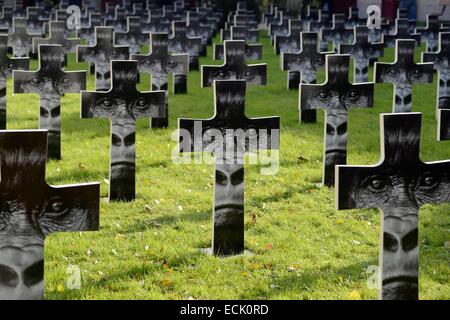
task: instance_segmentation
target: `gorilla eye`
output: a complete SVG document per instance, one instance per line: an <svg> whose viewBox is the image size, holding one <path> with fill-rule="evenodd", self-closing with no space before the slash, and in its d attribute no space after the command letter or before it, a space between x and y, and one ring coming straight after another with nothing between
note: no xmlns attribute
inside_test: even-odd
<svg viewBox="0 0 450 320"><path fill-rule="evenodd" d="M233 173L231 177L231 181L232 185L237 185L243 182L244 174L244 169L242 168L237 171L238 172Z"/></svg>
<svg viewBox="0 0 450 320"><path fill-rule="evenodd" d="M13 68L14 70L14 65L11 63L10 62L7 66L7 68L12 70Z"/></svg>
<svg viewBox="0 0 450 320"><path fill-rule="evenodd" d="M216 173L215 180L217 184L226 185L227 183L227 178L226 174L221 171L217 170L216 169Z"/></svg>
<svg viewBox="0 0 450 320"><path fill-rule="evenodd" d="M355 101L359 99L360 97L360 93L358 91L354 90L350 90L347 94L346 98L347 98L352 101Z"/></svg>
<svg viewBox="0 0 450 320"><path fill-rule="evenodd" d="M375 191L380 191L386 188L387 184L388 184L386 180L383 177L379 176L374 176L369 179L368 184L369 188Z"/></svg>
<svg viewBox="0 0 450 320"><path fill-rule="evenodd" d="M245 77L246 79L250 79L253 78L254 75L253 72L248 70L248 71L245 72Z"/></svg>
<svg viewBox="0 0 450 320"><path fill-rule="evenodd" d="M65 214L69 209L69 207L63 202L61 198L57 197L51 199L48 204L45 213L47 214L59 216Z"/></svg>
<svg viewBox="0 0 450 320"><path fill-rule="evenodd" d="M170 60L169 59L168 66L173 68L177 66L178 64L176 61Z"/></svg>
<svg viewBox="0 0 450 320"><path fill-rule="evenodd" d="M61 82L62 84L67 85L70 83L70 82L68 78L63 78Z"/></svg>
<svg viewBox="0 0 450 320"><path fill-rule="evenodd" d="M222 71L218 73L217 76L219 79L226 79L227 77L227 73Z"/></svg>
<svg viewBox="0 0 450 320"><path fill-rule="evenodd" d="M135 141L135 133L133 133L129 134L129 135L125 137L124 142L127 147L133 145L134 145Z"/></svg>
<svg viewBox="0 0 450 320"><path fill-rule="evenodd" d="M438 178L430 173L426 173L423 177L421 182L421 186L428 187L426 188L431 188L437 185L438 183Z"/></svg>
<svg viewBox="0 0 450 320"><path fill-rule="evenodd" d="M321 90L317 95L318 99L322 101L326 101L330 98L331 94L327 91L325 90Z"/></svg>

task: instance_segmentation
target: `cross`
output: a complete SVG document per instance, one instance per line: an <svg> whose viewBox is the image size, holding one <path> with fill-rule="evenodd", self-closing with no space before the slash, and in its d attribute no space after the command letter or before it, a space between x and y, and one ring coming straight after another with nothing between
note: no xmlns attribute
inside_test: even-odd
<svg viewBox="0 0 450 320"><path fill-rule="evenodd" d="M115 38L115 42L119 45L128 45L130 49L130 54L138 54L139 52L140 46L144 44L148 38L148 33L143 33L141 26L141 17L127 17L127 32L114 32Z"/></svg>
<svg viewBox="0 0 450 320"><path fill-rule="evenodd" d="M246 80L248 85L266 85L267 63L247 65L245 62L245 41L241 40L226 40L224 43L225 60L223 65L219 66L215 66L203 65L201 68L201 78L202 87L207 87L211 86L214 80Z"/></svg>
<svg viewBox="0 0 450 320"><path fill-rule="evenodd" d="M288 28L288 35L284 36L283 35L275 36L275 48L276 54L280 54L280 52L289 52L293 53L300 50L300 34L303 30L303 21L298 19L289 19Z"/></svg>
<svg viewBox="0 0 450 320"><path fill-rule="evenodd" d="M420 63L416 64L414 61L415 40L396 40L396 59L394 63L382 63L376 62L374 71L375 75L376 83L390 83L394 84L394 101L393 112L397 113L402 112L411 112L412 108L412 89L414 84L421 83L432 83L433 77L433 63Z"/></svg>
<svg viewBox="0 0 450 320"><path fill-rule="evenodd" d="M395 22L395 29L394 34L390 35L383 35L383 43L384 41L386 47L389 48L394 48L396 45L396 40L399 39L403 40L404 39L413 39L417 45L418 46L420 46L420 34L414 33L415 34L410 34L409 29L409 24L408 19L401 19L397 18Z"/></svg>
<svg viewBox="0 0 450 320"><path fill-rule="evenodd" d="M124 8L119 8L121 7L117 6L114 9L115 15L114 13L114 18L110 19L106 19L106 26L114 27L113 28L115 33L116 32L125 32L126 30L126 22L127 24L126 18L127 16Z"/></svg>
<svg viewBox="0 0 450 320"><path fill-rule="evenodd" d="M61 120L60 111L61 97L66 93L78 93L86 88L86 71L77 71L65 72L61 67L61 58L63 50L61 45L40 45L38 55L39 67L37 71L13 71L13 93L37 93L40 97L40 129L48 129L49 133L48 138L48 157L51 159L61 159Z"/></svg>
<svg viewBox="0 0 450 320"><path fill-rule="evenodd" d="M3 6L2 9L2 15L0 18L0 28L4 29L5 28L9 30L12 30L12 24L13 20L12 11L12 7L7 6Z"/></svg>
<svg viewBox="0 0 450 320"><path fill-rule="evenodd" d="M210 27L206 25L201 24L196 13L188 12L187 15L187 35L191 37L202 37L202 47L200 53L201 56L206 56L207 50L207 46L212 43L212 33Z"/></svg>
<svg viewBox="0 0 450 320"><path fill-rule="evenodd" d="M33 38L33 51L35 54L38 50L39 45L46 44L56 44L62 46L62 53L63 61L64 65L67 65L67 53L76 53L76 46L80 44L81 40L78 38L68 39L66 35L66 23L61 21L50 21L49 24L50 24L49 29L50 29L48 38Z"/></svg>
<svg viewBox="0 0 450 320"><path fill-rule="evenodd" d="M149 38L150 38L149 54L142 54L131 55L131 60L137 60L138 70L141 73L151 73L151 86L152 90L164 90L166 94L166 114L164 118L154 120L152 118L152 127L155 128L168 127L168 77L169 73L173 73L173 93L187 93L187 76L189 69L188 54L170 54L168 50L168 33L151 33Z"/></svg>
<svg viewBox="0 0 450 320"><path fill-rule="evenodd" d="M6 113L7 81L13 70L25 70L29 68L29 58L12 58L8 57L7 51L7 47L8 35L0 35L0 130L6 129L6 125L7 119Z"/></svg>
<svg viewBox="0 0 450 320"><path fill-rule="evenodd" d="M289 19L283 16L283 12L280 12L280 22L273 23L269 25L269 29L268 30L271 41L271 44L274 45L274 41L276 36L284 36L288 35L289 31Z"/></svg>
<svg viewBox="0 0 450 320"><path fill-rule="evenodd" d="M439 47L437 52L432 52L422 53L422 62L432 62L434 70L438 71L438 82L437 105L437 109L450 109L450 32L443 33L439 33Z"/></svg>
<svg viewBox="0 0 450 320"><path fill-rule="evenodd" d="M384 52L384 43L369 43L369 29L365 26L356 26L354 29L354 38L355 40L353 44L341 44L339 49L341 54L349 54L353 57L355 69L354 70L354 82L359 83L368 82L368 74L369 68L378 58L383 56Z"/></svg>
<svg viewBox="0 0 450 320"><path fill-rule="evenodd" d="M244 40L250 42L258 42L259 40L259 31L255 29L249 29L248 27L244 26L231 26L228 30L226 29L221 29L221 43L225 40ZM233 34L232 32L231 30L233 30Z"/></svg>
<svg viewBox="0 0 450 320"><path fill-rule="evenodd" d="M249 44L245 43L245 58L249 60L258 60L262 59L263 46L260 44ZM248 29L245 27L235 26L231 26L230 35L231 33L231 40L245 40L245 35ZM224 46L222 43L218 43L214 45L214 49L213 54L214 60L224 60Z"/></svg>
<svg viewBox="0 0 450 320"><path fill-rule="evenodd" d="M43 29L43 21L39 19L39 8L37 7L27 7L27 17L26 15L27 23L27 28L30 33L32 33L42 35L44 30Z"/></svg>
<svg viewBox="0 0 450 320"><path fill-rule="evenodd" d="M418 231L419 208L427 204L450 203L450 161L442 161L426 163L420 159L420 136L422 115L418 113L406 114L384 114L380 115L381 141L381 162L374 166L336 166L336 206L338 210L370 208L378 208L382 211L380 261L380 278L381 289L379 295L382 300L393 300L418 299L418 287L419 265L418 258L419 246Z"/></svg>
<svg viewBox="0 0 450 320"><path fill-rule="evenodd" d="M47 151L47 130L24 130L22 131L0 131L0 169L2 178L0 184L0 197L3 207L0 213L0 257L2 286L0 288L0 300L35 300L44 298L44 245L46 237L51 234L63 232L98 231L99 227L99 211L100 187L98 183L75 184L55 187L47 184L45 180L45 170Z"/></svg>
<svg viewBox="0 0 450 320"><path fill-rule="evenodd" d="M333 42L333 47L335 52L338 52L340 45L346 43L351 43L353 36L353 30L345 28L345 14L333 14L332 25L331 29L326 28L321 30L322 35L322 39L327 42Z"/></svg>
<svg viewBox="0 0 450 320"><path fill-rule="evenodd" d="M448 28L443 29L437 15L431 14L427 14L427 24L425 28L417 28L415 31L421 35L421 39L427 43L427 52L436 52L438 49L438 39L440 31L448 31Z"/></svg>
<svg viewBox="0 0 450 320"><path fill-rule="evenodd" d="M115 46L113 43L113 27L97 27L95 29L95 46L77 45L77 62L88 62L95 65L96 81L96 91L106 91L111 87L110 78L110 60L125 60L129 58L129 50L128 46Z"/></svg>
<svg viewBox="0 0 450 320"><path fill-rule="evenodd" d="M313 84L300 84L300 110L322 109L325 110L326 116L325 127L324 150L324 160L323 183L326 186L333 186L335 180L334 169L335 165L342 164L346 164L347 154L347 121L349 109L371 108L373 105L374 83L353 84L348 81L349 71L350 55L326 55L326 79L325 83L319 85Z"/></svg>
<svg viewBox="0 0 450 320"><path fill-rule="evenodd" d="M202 42L201 37L194 37L192 38L187 35L187 27L185 21L172 21L172 33L168 40L168 45L169 51L179 54L187 53L189 57L189 70L199 70L199 56L202 46Z"/></svg>
<svg viewBox="0 0 450 320"><path fill-rule="evenodd" d="M356 7L349 7L349 14L346 20L345 25L347 28L354 29L352 28L361 24L361 19L359 19L359 9Z"/></svg>
<svg viewBox="0 0 450 320"><path fill-rule="evenodd" d="M246 82L241 80L232 81L214 81L215 103L215 117L208 119L179 119L180 152L202 152L207 151L215 153L215 173L214 206L213 210L214 224L212 247L212 253L224 255L237 254L244 252L244 167L242 159L245 152L260 150L274 150L279 149L279 117L249 118L245 115L245 98Z"/></svg>
<svg viewBox="0 0 450 320"><path fill-rule="evenodd" d="M330 53L319 51L319 34L316 32L301 32L300 37L300 50L296 53L281 53L281 66L282 70L288 70L288 90L298 89L301 82L307 84L315 84L317 79L317 71L325 66L325 56ZM313 110L299 110L299 122L308 123L316 123L317 116L317 112L314 108Z"/></svg>
<svg viewBox="0 0 450 320"><path fill-rule="evenodd" d="M164 91L141 92L136 90L137 76L137 61L132 61L115 60L111 61L112 79L111 88L106 92L93 92L85 91L81 92L81 118L108 118L111 123L111 143L110 164L109 201L131 201L135 199L135 149L136 119L149 117L156 118L164 117L166 113L165 96Z"/></svg>
<svg viewBox="0 0 450 320"><path fill-rule="evenodd" d="M438 126L438 140L442 141L445 140L450 140L450 109L441 109L440 111L439 109Z"/></svg>
<svg viewBox="0 0 450 320"><path fill-rule="evenodd" d="M13 31L9 34L8 41L8 47L12 48L14 58L15 57L28 57L31 51L32 41L33 37L39 37L39 34L32 34L28 33L27 26L27 18L22 18L14 17L13 20Z"/></svg>
<svg viewBox="0 0 450 320"><path fill-rule="evenodd" d="M142 23L143 31L147 33L152 32L170 32L170 22L165 21L165 17L163 17L161 12L157 12L154 10L149 10L148 13L148 17L146 21Z"/></svg>
<svg viewBox="0 0 450 320"><path fill-rule="evenodd" d="M102 22L102 19L100 14L89 13L89 22L87 27L81 27L81 29L77 30L77 36L81 39L86 40L88 45L90 46L94 46L95 44L95 27L97 26L101 26Z"/></svg>
<svg viewBox="0 0 450 320"><path fill-rule="evenodd" d="M323 39L322 40L322 35L321 30L323 29L332 28L332 19L331 19L329 11L319 10L318 13L318 17L317 21L304 21L304 27L303 25L304 30L308 30L310 32L318 32L320 40L319 45L319 49L322 53L328 51L328 42Z"/></svg>

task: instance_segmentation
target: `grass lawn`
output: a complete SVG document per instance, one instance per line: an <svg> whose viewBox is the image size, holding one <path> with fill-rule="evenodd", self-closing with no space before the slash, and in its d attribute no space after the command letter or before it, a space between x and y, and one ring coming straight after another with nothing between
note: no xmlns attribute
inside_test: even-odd
<svg viewBox="0 0 450 320"><path fill-rule="evenodd" d="M190 71L188 95L169 96L170 125L168 129L150 130L148 120L140 119L137 126L137 200L130 203L108 203L110 121L98 119L80 119L80 94L68 94L62 98L62 161L50 161L47 166L47 181L54 185L97 181L101 183L101 219L99 232L56 234L47 238L45 249L45 295L47 299L358 299L377 299L377 290L367 288L367 280L372 274L365 269L378 264L380 213L376 210L336 211L334 207L334 189L318 187L322 174L323 112L319 111L317 124L298 124L298 92L286 90L286 73L280 70L279 56L275 55L264 30L261 41L264 46L263 62L268 63L268 86L247 88L246 115L253 117L277 115L281 117L280 171L274 176L261 176L258 166L246 165L245 196L245 245L250 254L226 258L206 256L196 249L210 246L212 233L213 165L178 165L172 162L171 155L178 142L170 139L180 117L210 117L213 113L213 88L200 88L200 72ZM450 205L423 207L420 212L420 299L450 299L450 271L449 250L443 244L450 239ZM349 127L348 164L375 164L379 159L379 114L391 112L393 96L392 85L376 85L374 109L350 110ZM423 113L421 156L425 162L450 159L450 142L437 142L435 110L436 80L430 85L418 85L413 90L413 110ZM26 94L11 96L12 86L8 80L8 129L33 129L38 127L39 104L38 95ZM80 290L69 290L66 285L70 264L81 267L82 283ZM77 64L71 54L67 70L86 69L86 64ZM200 64L221 64L211 59L213 47L208 47L208 58L202 58ZM149 76L143 75L139 86L140 90L149 90ZM387 49L383 61L393 61L394 49ZM88 75L88 90L94 90L94 76ZM319 82L324 80L323 71L319 76ZM32 61L32 68L37 68L37 61ZM416 53L418 59L423 46Z"/></svg>

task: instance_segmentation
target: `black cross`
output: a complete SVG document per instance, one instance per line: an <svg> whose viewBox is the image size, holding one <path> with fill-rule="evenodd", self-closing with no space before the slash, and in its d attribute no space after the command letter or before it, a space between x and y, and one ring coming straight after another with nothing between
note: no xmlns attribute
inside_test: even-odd
<svg viewBox="0 0 450 320"><path fill-rule="evenodd" d="M248 42L258 42L259 40L259 31L255 29L249 29L248 27L244 26L232 26L228 29L221 29L221 43L225 40L244 40ZM233 30L233 34L232 32L231 30Z"/></svg>
<svg viewBox="0 0 450 320"><path fill-rule="evenodd" d="M9 34L8 41L8 47L12 48L14 58L15 57L28 57L30 52L32 51L32 41L33 37L39 37L41 34L32 34L28 33L27 26L27 19L23 18L15 17L13 20L13 31Z"/></svg>
<svg viewBox="0 0 450 320"><path fill-rule="evenodd" d="M49 29L50 29L48 38L33 38L33 52L37 53L39 45L46 44L56 44L62 46L62 51L63 63L67 66L67 53L76 53L76 46L80 44L81 40L78 38L68 39L66 35L66 22L58 21L49 21L50 26Z"/></svg>
<svg viewBox="0 0 450 320"><path fill-rule="evenodd" d="M0 299L29 300L44 299L44 248L45 238L51 234L63 232L88 231L97 231L99 227L99 209L100 187L98 183L93 183L59 186L55 187L47 184L45 180L45 170L47 151L47 130L26 130L24 131L0 131L0 168L1 172L0 197L3 207L0 213L0 259L2 266L0 270L0 276L7 285L2 285L0 289Z"/></svg>
<svg viewBox="0 0 450 320"><path fill-rule="evenodd" d="M262 59L263 46L260 44L249 44L248 45L246 41L245 48L245 58L249 60L258 60ZM231 33L231 40L243 40L245 41L247 29L246 27L235 26L231 26L230 35ZM213 54L214 60L224 60L224 46L222 43L218 43L214 45L214 52Z"/></svg>
<svg viewBox="0 0 450 320"><path fill-rule="evenodd" d="M115 60L125 60L129 58L129 50L128 46L115 46L113 43L113 27L95 27L95 46L77 45L77 62L88 62L95 65L96 79L96 90L99 91L109 90L111 86L110 79L110 61Z"/></svg>
<svg viewBox="0 0 450 320"><path fill-rule="evenodd" d="M354 70L354 82L359 83L368 82L368 75L369 67L379 58L383 56L384 52L384 43L369 43L369 29L365 26L356 26L354 29L354 38L355 40L353 44L340 44L340 54L349 54L353 57L355 69Z"/></svg>
<svg viewBox="0 0 450 320"><path fill-rule="evenodd" d="M356 7L349 7L349 14L346 20L346 22L345 24L347 28L352 28L361 24L361 19L359 19L359 12L358 14L359 9Z"/></svg>
<svg viewBox="0 0 450 320"><path fill-rule="evenodd" d="M380 292L380 298L384 300L411 299L418 300L418 252L419 248L418 231L419 208L427 204L450 203L450 161L444 161L428 163L423 162L419 157L420 149L421 113L410 113L408 114L384 114L380 116L381 140L381 162L374 166L336 166L336 202L338 210L361 208L379 208L382 212L381 230L382 234L380 254L380 271L382 286Z"/></svg>
<svg viewBox="0 0 450 320"><path fill-rule="evenodd" d="M152 120L151 124L153 128L167 127L169 122L168 113L168 81L169 73L173 73L173 93L187 93L187 76L189 69L188 54L170 54L168 50L168 33L150 33L150 39L149 54L140 55L142 54L131 55L131 60L137 60L138 66L138 71L141 73L147 73L151 74L151 86L152 90L164 90L166 93L166 114L164 118Z"/></svg>
<svg viewBox="0 0 450 320"><path fill-rule="evenodd" d="M432 14L427 14L427 24L425 28L416 28L416 32L420 34L423 42L426 42L427 46L427 52L434 52L438 51L438 47L439 43L438 44L439 33L442 31L447 31L450 29L446 28L445 29L441 27L441 23L438 18L440 16Z"/></svg>
<svg viewBox="0 0 450 320"><path fill-rule="evenodd" d="M346 164L347 154L347 121L349 109L373 107L373 103L374 83L356 84L351 84L348 79L349 71L350 55L326 55L326 69L327 79L325 83L319 85L313 84L300 84L300 110L323 109L326 113L324 150L324 163L323 184L327 186L333 186L335 181L334 170L335 165L342 164Z"/></svg>
<svg viewBox="0 0 450 320"><path fill-rule="evenodd" d="M40 123L39 127L42 129L48 129L49 133L48 140L48 157L51 159L61 159L61 121L60 110L61 96L67 93L78 93L86 88L86 71L77 71L65 72L61 67L63 48L59 45L40 45L38 57L39 61L39 69L36 71L13 71L13 79L14 93L37 93L40 97Z"/></svg>
<svg viewBox="0 0 450 320"><path fill-rule="evenodd" d="M257 29L257 21L254 20L250 15L246 14L235 14L233 17L233 22L232 22L234 26L242 26L247 27L250 29Z"/></svg>
<svg viewBox="0 0 450 320"><path fill-rule="evenodd" d="M412 108L412 89L414 84L421 83L432 83L433 77L433 63L420 63L416 64L414 61L415 40L396 40L396 61L393 63L383 63L375 62L375 78L377 83L390 83L394 84L394 101L393 112L411 112Z"/></svg>
<svg viewBox="0 0 450 320"><path fill-rule="evenodd" d="M168 40L168 45L169 51L179 54L187 53L189 56L189 70L199 70L199 56L202 46L202 42L201 37L196 37L192 38L187 35L187 27L185 21L172 21L172 33Z"/></svg>
<svg viewBox="0 0 450 320"><path fill-rule="evenodd" d="M420 34L414 33L415 34L410 34L409 29L409 24L408 19L401 19L397 18L395 22L395 29L394 34L390 35L383 35L383 43L384 41L386 47L390 48L394 48L396 45L396 40L399 39L403 40L404 39L411 39L415 40L415 42L419 47L421 41Z"/></svg>
<svg viewBox="0 0 450 320"><path fill-rule="evenodd" d="M29 67L29 58L9 58L7 52L7 47L8 35L0 35L0 130L6 129L6 123L7 119L6 112L6 107L7 85L6 85L8 77L9 77L13 70L27 70Z"/></svg>
<svg viewBox="0 0 450 320"><path fill-rule="evenodd" d="M267 63L248 65L245 62L245 41L241 40L225 40L224 44L225 60L223 65L219 66L212 66L204 65L201 67L202 87L207 87L211 86L214 80L246 80L249 85L265 85L266 81Z"/></svg>
<svg viewBox="0 0 450 320"><path fill-rule="evenodd" d="M215 156L215 173L214 227L212 249L212 253L225 255L241 253L244 249L244 169L242 158L245 152L260 150L275 150L279 148L279 117L255 118L248 118L245 114L245 99L246 81L215 81L215 116L210 119L179 119L180 152L201 152L205 151L214 152Z"/></svg>
<svg viewBox="0 0 450 320"><path fill-rule="evenodd" d="M331 29L322 29L321 37L323 41L329 42L333 43L334 52L338 52L340 45L346 43L351 43L353 39L353 30L345 28L345 14L333 14L333 23Z"/></svg>
<svg viewBox="0 0 450 320"><path fill-rule="evenodd" d="M440 111L439 109L438 126L438 139L442 141L445 140L450 140L450 109L441 109Z"/></svg>
<svg viewBox="0 0 450 320"><path fill-rule="evenodd" d="M282 53L281 58L281 64L282 70L288 70L288 89L298 89L300 82L307 84L315 84L317 79L317 71L325 66L325 57L327 53L322 53L318 50L319 34L315 32L302 32L300 35L300 50L296 53ZM299 121L306 123L316 123L317 114L317 110L299 110Z"/></svg>
<svg viewBox="0 0 450 320"><path fill-rule="evenodd" d="M164 91L141 92L136 90L137 76L137 61L111 61L112 79L112 86L108 92L90 92L82 91L81 96L81 118L108 118L111 123L111 154L110 165L109 200L115 200L132 201L135 197L135 146L136 118L161 118L166 114L165 97Z"/></svg>
<svg viewBox="0 0 450 320"><path fill-rule="evenodd" d="M324 29L328 29L332 28L332 21L331 16L329 11L319 10L318 13L318 17L317 21L305 21L304 19L304 27L303 25L304 30L308 30L310 32L318 32L319 34L320 45L319 46L321 52L325 52L328 51L328 42L323 39L322 40L322 35L321 30Z"/></svg>
<svg viewBox="0 0 450 320"><path fill-rule="evenodd" d="M271 44L274 45L274 41L276 36L284 36L288 35L289 31L289 19L284 16L283 12L280 12L280 19L278 23L278 21L269 25L269 27L268 32L271 40Z"/></svg>
<svg viewBox="0 0 450 320"><path fill-rule="evenodd" d="M298 19L294 20L295 19L290 19L288 25L288 35L284 36L283 35L275 36L275 48L276 54L280 54L280 52L290 52L292 53L300 51L300 34L303 30L303 21Z"/></svg>
<svg viewBox="0 0 450 320"><path fill-rule="evenodd" d="M437 107L439 109L450 109L450 32L439 33L439 47L437 52L432 52L422 53L422 62L432 62L434 68L438 73L438 82Z"/></svg>
<svg viewBox="0 0 450 320"><path fill-rule="evenodd" d="M115 39L115 43L119 45L128 45L130 48L130 54L138 54L140 51L140 46L146 42L148 38L148 33L143 33L141 26L141 17L127 17L127 32L114 32Z"/></svg>

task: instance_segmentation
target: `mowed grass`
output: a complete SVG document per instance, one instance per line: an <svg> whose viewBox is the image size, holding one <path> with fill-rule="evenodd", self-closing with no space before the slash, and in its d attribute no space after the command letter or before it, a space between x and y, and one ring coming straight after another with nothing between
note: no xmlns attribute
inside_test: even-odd
<svg viewBox="0 0 450 320"><path fill-rule="evenodd" d="M189 72L189 91L187 95L169 95L170 125L168 129L151 130L147 119L139 119L137 129L137 149L136 200L129 203L107 203L108 192L110 125L107 119L80 119L80 94L68 94L62 98L62 161L49 161L46 173L48 183L58 185L99 181L101 185L101 208L100 231L50 235L45 242L45 295L47 299L357 299L377 299L377 290L368 288L367 282L374 274L366 271L371 266L378 265L380 217L379 210L337 211L334 206L334 188L321 187L323 140L323 112L319 111L317 124L298 124L298 92L286 90L286 73L280 70L279 56L275 55L265 31L262 31L263 59L268 65L268 86L247 88L246 111L248 117L281 116L281 144L279 173L272 176L261 176L259 166L246 165L245 192L245 247L251 254L223 258L205 255L197 249L210 246L212 233L213 165L177 165L170 158L178 143L171 138L180 117L208 118L213 115L213 88L200 88L200 72ZM450 295L449 249L443 244L450 239L450 205L433 206L429 205L420 210L420 299L448 299ZM393 95L392 85L376 85L374 109L350 110L349 127L348 163L358 165L376 164L379 160L379 114L391 112ZM424 113L421 137L421 158L426 161L450 159L450 142L436 142L436 120L435 116L436 80L430 85L418 85L414 87L413 110ZM38 127L39 103L38 96L30 94L11 95L11 81L8 81L8 129L34 129ZM67 289L68 269L70 265L80 266L82 278L81 288L76 290ZM77 64L71 54L67 70L86 69L86 64ZM211 59L213 47L208 47L208 58L201 58L201 64L221 64ZM149 77L142 75L140 90L149 90ZM393 49L387 49L383 61L394 61ZM94 76L88 75L88 90L94 90ZM320 72L318 82L324 81L324 73ZM32 67L37 68L37 62L33 60Z"/></svg>

